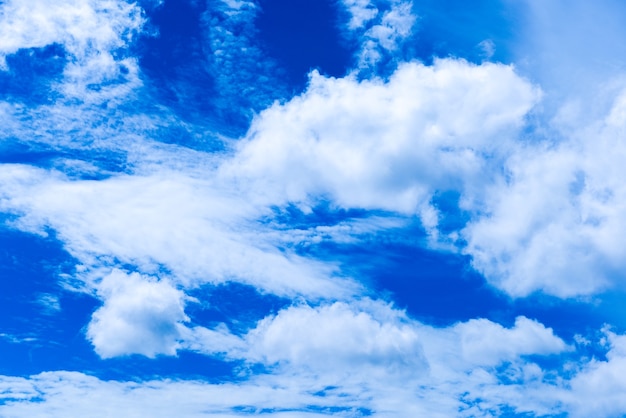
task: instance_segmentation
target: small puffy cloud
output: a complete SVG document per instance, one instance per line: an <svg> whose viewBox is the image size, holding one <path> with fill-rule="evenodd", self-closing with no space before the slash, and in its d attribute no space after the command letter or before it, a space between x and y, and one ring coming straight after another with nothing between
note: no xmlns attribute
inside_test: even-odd
<svg viewBox="0 0 626 418"><path fill-rule="evenodd" d="M372 373L371 367L398 373L421 374L427 366L423 356L417 332L401 311L394 310L390 306L377 302L366 300L360 303L349 304L341 302L317 307L295 306L279 312L276 316L264 318L247 337L250 347L247 357L270 364L286 362L290 366L300 367L317 372L345 374L362 373L364 368Z"/></svg>
<svg viewBox="0 0 626 418"><path fill-rule="evenodd" d="M103 306L94 312L86 334L99 355L103 358L132 354L141 354L151 358L161 354L174 355L179 346L182 324L189 320L184 312L185 298L183 293L168 283L134 273L129 274L116 270L102 279L98 287L98 294L103 301Z"/></svg>
<svg viewBox="0 0 626 418"><path fill-rule="evenodd" d="M477 47L481 52L481 56L482 55L484 59L489 60L493 57L496 51L496 46L494 42L490 39L485 39L478 44Z"/></svg>
<svg viewBox="0 0 626 418"><path fill-rule="evenodd" d="M510 361L522 355L529 355L533 354L540 355L562 353L567 347L559 337L555 336L552 329L547 328L542 324L524 317L517 317L513 327L508 329L498 324L485 319L477 319L456 325L453 330L460 338L462 357L471 364L484 365L493 365L503 361Z"/></svg>

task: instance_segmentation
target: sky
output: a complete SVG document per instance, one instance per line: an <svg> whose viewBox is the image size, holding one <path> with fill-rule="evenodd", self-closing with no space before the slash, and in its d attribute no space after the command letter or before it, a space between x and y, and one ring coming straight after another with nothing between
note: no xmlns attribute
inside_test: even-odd
<svg viewBox="0 0 626 418"><path fill-rule="evenodd" d="M621 417L626 415L626 50L626 4L615 0L201 0L1 0L0 9L0 417L410 417Z"/></svg>

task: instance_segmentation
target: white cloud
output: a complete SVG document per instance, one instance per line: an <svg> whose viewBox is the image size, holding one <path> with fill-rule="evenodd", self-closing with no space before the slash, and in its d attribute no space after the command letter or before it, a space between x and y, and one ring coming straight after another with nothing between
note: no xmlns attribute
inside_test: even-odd
<svg viewBox="0 0 626 418"><path fill-rule="evenodd" d="M263 291L290 297L346 299L362 290L355 282L341 277L336 267L276 248L282 242L271 225L263 226L256 220L271 213L268 207L294 202L305 209L319 198L331 197L332 204L346 208L384 209L407 215L419 214L425 226L435 229L438 215L429 203L434 190L481 181L485 153L497 154L511 142L527 109L537 100L538 92L506 66L491 64L476 66L461 61L441 60L431 68L415 63L402 65L389 80L358 81L354 78L334 79L314 75L307 93L283 105L276 105L259 115L249 134L230 157L193 153L174 147L157 149L141 142L135 143L135 172L97 180L72 179L55 170L44 170L22 165L0 166L0 209L14 215L13 227L44 235L50 227L82 266L78 276L89 289L96 289L104 304L94 315L88 335L102 357L137 353L149 356L175 353L179 347L209 353L239 351L241 342L224 330L210 330L195 326L184 327L184 290L206 283L242 282ZM415 348L410 327L382 324L372 312L359 313L348 305L335 305L336 314L346 319L341 332L348 336L351 323L381 335L381 341L407 338L398 346L374 345L361 354L368 362L384 362L395 349L397 362L417 360L405 354ZM130 263L142 274L166 277L172 284L154 283L111 270ZM313 312L309 315L331 318L325 309ZM279 318L288 326L291 316L283 312ZM319 329L322 334L334 332L332 327ZM143 320L132 321L125 319L131 314ZM331 229L317 231L342 236ZM145 294L145 298L134 298L135 293ZM365 334L362 328L354 337ZM357 230L369 230L360 224Z"/></svg>
<svg viewBox="0 0 626 418"><path fill-rule="evenodd" d="M524 317L518 317L513 327L509 329L486 319L474 319L467 322L457 324L447 329L440 329L428 327L423 328L425 350L429 359L433 359L435 364L445 367L452 367L452 369L469 370L479 366L496 366L505 361L514 361L521 356L533 354L541 355L561 353L567 349L565 343L558 337L554 335L553 331L542 324Z"/></svg>
<svg viewBox="0 0 626 418"><path fill-rule="evenodd" d="M260 114L253 124L246 138L238 144L236 156L221 167L222 176L246 188L244 192L264 204L298 203L304 210L320 198L329 198L337 207L391 210L406 214L419 214L429 228L436 224L437 216L428 204L434 190L458 187L465 183L475 186L490 180L485 156L491 160L509 151L515 134L529 108L538 100L539 92L507 66L492 64L478 66L455 60L439 60L431 67L415 63L404 64L385 82L379 79L359 81L351 77L336 79L313 74L307 92L283 105L277 104Z"/></svg>
<svg viewBox="0 0 626 418"><path fill-rule="evenodd" d="M487 190L481 213L465 228L464 235L468 243L466 251L472 255L474 265L493 284L514 296L524 296L537 290L563 297L591 294L623 282L626 255L624 238L620 232L625 228L626 189L620 180L625 175L623 161L626 156L626 148L622 143L626 122L622 116L623 100L618 95L612 108L604 118L591 125L582 122L576 130L568 131L568 138L555 145L540 144L527 146L505 163L510 179Z"/></svg>
<svg viewBox="0 0 626 418"><path fill-rule="evenodd" d="M384 13L379 24L373 26L365 33L365 37L375 42L379 46L385 50L392 51L398 48L399 41L409 36L416 20L416 16L412 14L412 2L395 2L391 10Z"/></svg>
<svg viewBox="0 0 626 418"><path fill-rule="evenodd" d="M130 354L140 354L150 357L160 354L172 355L176 353L181 337L182 323L189 320L184 312L184 294L165 281L158 281L135 273L127 274L116 270L101 280L98 286L98 292L105 304L95 311L87 331L87 336L94 346L97 353L103 358L107 358Z"/></svg>
<svg viewBox="0 0 626 418"><path fill-rule="evenodd" d="M426 363L421 351L419 339L415 329L405 315L389 306L368 300L347 304L341 302L317 307L297 306L281 311L274 317L267 317L246 337L251 347L247 357L270 364L285 362L292 366L299 367L319 373L343 375L366 374L372 375L375 369L392 373L415 375L424 373Z"/></svg>
<svg viewBox="0 0 626 418"><path fill-rule="evenodd" d="M16 378L3 376L0 380L0 393L5 402L0 407L0 415L15 417L45 417L51 415L67 417L108 417L118 415L126 417L171 417L175 416L194 417L230 417L241 414L242 410L254 413L263 409L278 408L274 416L297 417L327 416L307 409L308 405L319 405L323 401L311 394L289 392L285 388L273 387L265 382L256 382L240 385L230 383L220 384L210 384L199 381L184 381L158 380L139 383L129 382L103 381L91 376L73 372L47 372L28 378Z"/></svg>
<svg viewBox="0 0 626 418"><path fill-rule="evenodd" d="M526 360L525 356L557 355L571 349L544 324L522 317L517 318L511 329L485 319L472 320L444 328L429 326L407 318L405 313L379 301L365 300L349 303L342 302L314 307L304 305L291 307L263 320L245 337L249 345L248 360L275 366L272 379L283 384L289 379L292 389L300 381L305 387L313 384L330 386L329 393L342 393L343 406L358 398L358 405L385 416L413 416L417 414L432 416L479 416L499 416L502 408L508 407L521 411L558 411L562 388L550 383L550 376L536 364ZM520 389L528 392L529 400L519 395Z"/></svg>
<svg viewBox="0 0 626 418"><path fill-rule="evenodd" d="M41 374L30 378L0 377L0 392L5 401L0 414L12 416L38 416L51 411L64 416L106 416L124 411L124 416L157 416L186 415L231 416L236 412L274 411L272 416L297 416L337 408L336 416L358 416L358 410L371 411L375 416L406 417L421 414L434 417L457 416L499 416L503 408L509 407L519 412L558 413L571 394L567 380L551 384L543 369L522 359L523 355L559 353L566 347L551 331L535 321L520 317L513 328L507 329L486 320L476 320L441 329L420 324L407 318L405 314L386 304L366 299L354 304L338 303L316 307L294 306L262 321L245 339L248 346L248 361L259 360L268 364L279 363L269 374L251 375L243 382L215 384L197 381L106 382L77 373L58 372ZM510 383L502 383L498 366L504 362L510 363L505 369ZM477 355L476 346L493 347L486 355ZM585 370L597 370L593 360Z"/></svg>
<svg viewBox="0 0 626 418"><path fill-rule="evenodd" d="M125 416L232 415L234 406L282 409L286 415L313 414L308 406L345 406L348 415L361 406L384 416L498 416L507 405L520 412L552 413L568 409L573 415L614 414L626 409L617 397L624 385L619 373L624 367L622 337L610 333L611 348L606 361L591 360L574 378L555 379L525 356L558 354L570 349L549 327L521 316L510 329L485 319L475 319L442 329L418 323L387 304L350 298L364 290L353 281L342 277L337 266L301 256L282 248L283 243L352 242L361 234L405 226L402 216L419 216L426 229L435 237L440 216L430 200L436 191L453 189L462 192L461 205L473 218L461 235L476 268L494 285L517 297L539 290L564 297L591 293L623 277L626 190L620 183L626 151L619 143L626 125L626 100L620 95L605 118L558 144L520 143L518 136L527 114L540 98L540 91L518 75L513 67L487 63L480 65L447 59L430 66L405 62L387 79L327 78L315 73L305 94L261 112L231 155L210 155L172 147L155 148L140 138L154 126L148 117L122 118L134 135L123 148L131 152L129 173L98 180L80 180L56 171L17 165L0 166L0 209L13 215L11 226L44 236L51 228L82 267L77 277L104 302L94 313L87 334L101 358L140 353L148 357L188 350L266 365L272 372L238 384L212 385L200 382L104 382L79 374L47 373L28 379L2 379L9 402L0 408L14 415L106 416L124 411ZM132 70L135 61L114 58L113 50L124 47L143 22L136 6L120 2L67 1L55 4L34 32L27 31L25 10L44 3L4 3L0 20L14 32L0 43L4 56L23 48L61 43L70 56L63 93L88 100L85 85L117 77L123 65ZM224 325L211 329L189 322L185 313L186 291L205 283L246 283L261 291L294 298L304 296L312 305L297 304L264 319L246 337L233 336ZM363 1L344 1L352 14L350 29L363 31L364 51L393 51L410 35L415 19L409 2L393 2L392 10L378 9ZM305 212L324 198L334 207L392 211L394 218L375 217L299 231L257 221L272 214L270 207L295 203ZM237 61L224 48L237 44L228 30L248 21L254 13L253 3L229 1L222 12L234 19L205 40L226 63ZM52 107L30 112L35 130L49 122L45 115L57 114L67 131L92 121L89 108ZM96 166L67 160L56 162L60 170L103 174ZM103 140L119 127L95 125L93 137ZM130 263L141 273L128 274L115 268ZM7 114L17 115L20 109L6 105ZM18 20L7 22L8 11L15 12ZM22 402L42 395L43 402ZM130 90L115 90L115 95L126 96ZM502 372L514 383L502 383Z"/></svg>
<svg viewBox="0 0 626 418"><path fill-rule="evenodd" d="M258 208L215 183L211 169L202 168L194 174L173 171L139 175L123 175L99 181L69 180L59 173L17 165L5 165L0 168L0 181L3 185L0 208L18 215L13 226L29 232L45 234L46 228L54 228L68 251L89 270L83 278L89 282L89 272L126 263L136 266L140 271L149 274L160 274L161 267L168 269L177 284L187 287L208 283L214 284L235 281L252 285L263 291L285 296L303 295L314 298L324 297L343 298L358 290L359 286L337 274L336 267L318 262L287 252L282 252L272 245L272 234L265 235L263 227L254 221L266 210Z"/></svg>
<svg viewBox="0 0 626 418"><path fill-rule="evenodd" d="M133 35L139 31L143 23L141 9L135 4L119 0L67 0L50 2L41 0L4 1L0 7L0 63L6 69L6 56L25 48L39 48L54 44L62 45L68 55L69 61L64 71L65 80L58 87L67 96L88 101L110 99L127 95L132 88L140 84L137 74L138 70L135 60L130 58L117 58L115 52L127 47ZM129 81L129 85L113 83L96 91L91 91L89 85L97 85L120 78Z"/></svg>

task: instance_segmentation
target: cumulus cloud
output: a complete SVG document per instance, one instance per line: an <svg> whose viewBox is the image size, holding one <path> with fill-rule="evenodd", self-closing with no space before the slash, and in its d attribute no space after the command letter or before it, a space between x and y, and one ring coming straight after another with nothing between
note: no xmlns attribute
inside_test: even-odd
<svg viewBox="0 0 626 418"><path fill-rule="evenodd" d="M283 105L277 104L262 113L254 122L246 138L238 144L236 156L221 167L222 176L233 179L247 187L248 192L258 200L270 204L297 203L303 208L313 205L317 197L326 197L339 207L389 210L407 214L422 213L422 219L428 227L436 224L429 202L434 190L449 188L479 180L484 181L486 157L505 153L529 108L538 100L539 92L507 66L492 64L478 66L455 60L439 60L431 67L415 63L404 64L385 82L379 79L359 81L351 77L336 79L313 74L307 92Z"/></svg>
<svg viewBox="0 0 626 418"><path fill-rule="evenodd" d="M128 274L115 270L109 275L103 278L98 287L99 296L104 300L103 306L94 312L87 334L97 353L103 358L129 354L140 354L150 357L160 354L175 354L181 334L181 324L189 320L184 312L184 294L166 282L154 280L138 274Z"/></svg>
<svg viewBox="0 0 626 418"><path fill-rule="evenodd" d="M274 317L267 317L246 337L251 347L247 357L269 364L286 362L290 365L318 372L345 374L362 373L364 368L371 377L372 366L395 373L422 374L427 364L422 354L417 332L408 319L401 311L394 310L387 305L367 300L350 304L342 302L317 307L301 306L292 307L280 312Z"/></svg>
<svg viewBox="0 0 626 418"><path fill-rule="evenodd" d="M604 118L591 125L582 124L576 132L569 132L567 139L553 146L542 144L527 147L505 163L510 178L487 190L484 208L488 209L470 223L463 233L468 243L466 251L473 256L474 266L494 284L514 296L524 296L537 290L563 297L590 294L622 283L625 255L621 232L626 222L621 209L626 203L626 191L619 179L623 177L623 161L626 151L621 140L626 122L623 116L623 95L617 95L613 106Z"/></svg>
<svg viewBox="0 0 626 418"><path fill-rule="evenodd" d="M514 361L521 356L535 354L539 355L556 354L564 351L568 348L561 339L554 335L553 331L542 324L524 317L517 317L513 328L506 328L501 325L485 319L474 319L467 322L460 323L446 329L425 327L421 330L425 335L425 349L429 358L437 359L440 365L448 366L455 364L454 368L471 370L477 366L496 366L506 361Z"/></svg>

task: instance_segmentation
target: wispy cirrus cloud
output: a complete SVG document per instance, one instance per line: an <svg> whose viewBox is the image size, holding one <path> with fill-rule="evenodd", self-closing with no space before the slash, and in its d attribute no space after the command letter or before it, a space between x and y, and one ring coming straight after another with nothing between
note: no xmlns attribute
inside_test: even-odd
<svg viewBox="0 0 626 418"><path fill-rule="evenodd" d="M415 28L418 18L413 12L413 2L400 0L388 1L352 0L344 0L340 2L348 16L344 37L351 39L356 39L360 47L356 55L356 67L362 72L376 74L381 70L386 76L393 69L397 63L403 61L403 56L409 40L415 33Z"/></svg>
<svg viewBox="0 0 626 418"><path fill-rule="evenodd" d="M24 2L3 2L1 10L2 30L1 34L0 53L4 70L7 71L6 56L26 48L41 48L54 44L60 44L67 55L67 63L63 72L64 80L58 86L59 91L69 98L77 98L88 101L109 99L128 94L127 82L131 80L134 85L139 83L137 76L138 68L135 60L127 55L118 53L125 49L140 30L144 21L139 7L135 4L117 1L109 1L101 2L73 0L63 1L51 4L35 0ZM125 80L121 84L116 80Z"/></svg>

